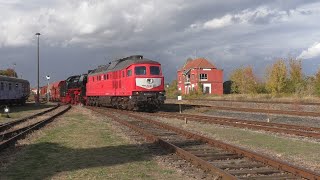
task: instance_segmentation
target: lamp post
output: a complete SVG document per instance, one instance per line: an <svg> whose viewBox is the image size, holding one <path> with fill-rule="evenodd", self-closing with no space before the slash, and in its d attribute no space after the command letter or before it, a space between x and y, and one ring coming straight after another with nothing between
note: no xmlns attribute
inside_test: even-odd
<svg viewBox="0 0 320 180"><path fill-rule="evenodd" d="M35 35L37 36L37 94L36 103L38 106L40 102L39 99L39 39L40 33L36 33Z"/></svg>
<svg viewBox="0 0 320 180"><path fill-rule="evenodd" d="M49 101L49 91L50 93L49 88L49 84L50 76L48 75L46 76L47 82L47 104Z"/></svg>

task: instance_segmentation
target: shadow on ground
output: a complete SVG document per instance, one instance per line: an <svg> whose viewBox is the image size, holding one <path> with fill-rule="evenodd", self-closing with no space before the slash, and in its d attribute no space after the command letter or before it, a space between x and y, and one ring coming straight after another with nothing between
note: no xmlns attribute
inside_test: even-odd
<svg viewBox="0 0 320 180"><path fill-rule="evenodd" d="M99 148L77 149L68 148L55 143L37 143L39 144L28 145L25 149L25 153L18 155L14 163L13 163L7 168L1 168L0 179L48 179L57 173L91 168L100 167L113 166L132 162L149 161L153 155L151 151L144 150L136 145L124 145L103 147ZM148 143L143 145L149 145Z"/></svg>

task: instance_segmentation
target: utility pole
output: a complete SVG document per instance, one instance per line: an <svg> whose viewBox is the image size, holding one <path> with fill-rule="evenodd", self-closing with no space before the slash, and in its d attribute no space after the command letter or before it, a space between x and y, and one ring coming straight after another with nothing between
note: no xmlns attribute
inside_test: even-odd
<svg viewBox="0 0 320 180"><path fill-rule="evenodd" d="M50 92L49 88L49 84L50 76L48 75L46 76L47 82L47 104L49 101L49 94L50 96L49 92Z"/></svg>
<svg viewBox="0 0 320 180"><path fill-rule="evenodd" d="M36 33L35 35L37 36L37 93L36 104L38 105L40 104L39 97L39 39L40 33Z"/></svg>

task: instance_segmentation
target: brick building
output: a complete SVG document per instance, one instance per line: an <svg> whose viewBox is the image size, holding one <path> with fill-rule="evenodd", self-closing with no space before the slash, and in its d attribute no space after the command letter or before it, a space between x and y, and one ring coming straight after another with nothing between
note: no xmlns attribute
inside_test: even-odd
<svg viewBox="0 0 320 180"><path fill-rule="evenodd" d="M203 92L207 94L213 94L222 95L223 93L223 70L219 69L218 69L211 63L207 60L203 58L193 59L188 59L182 68L180 68L177 72L178 89L183 94L188 94L192 91L197 91L198 89L198 84L200 84L203 88Z"/></svg>

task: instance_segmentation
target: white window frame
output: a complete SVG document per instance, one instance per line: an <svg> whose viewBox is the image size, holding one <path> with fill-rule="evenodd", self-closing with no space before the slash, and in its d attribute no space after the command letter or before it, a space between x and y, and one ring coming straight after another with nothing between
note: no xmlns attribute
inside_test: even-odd
<svg viewBox="0 0 320 180"><path fill-rule="evenodd" d="M208 74L205 74L203 73L199 75L200 82L201 81L207 81L208 79Z"/></svg>

